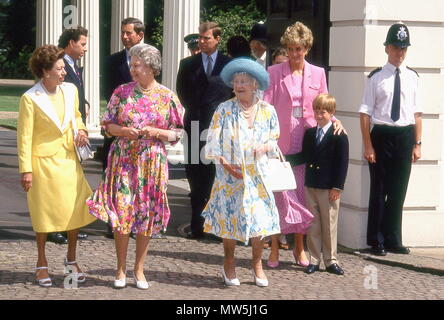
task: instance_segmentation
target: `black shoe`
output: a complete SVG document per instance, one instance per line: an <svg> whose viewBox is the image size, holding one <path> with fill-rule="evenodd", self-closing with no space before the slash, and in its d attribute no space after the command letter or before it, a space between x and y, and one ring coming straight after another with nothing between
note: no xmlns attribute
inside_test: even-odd
<svg viewBox="0 0 444 320"><path fill-rule="evenodd" d="M384 246L380 245L376 245L378 246L372 246L370 250L371 254L378 256L386 256L387 254L386 250L385 250Z"/></svg>
<svg viewBox="0 0 444 320"><path fill-rule="evenodd" d="M202 239L204 237L204 233L189 232L187 235L187 238L190 239Z"/></svg>
<svg viewBox="0 0 444 320"><path fill-rule="evenodd" d="M310 274L315 273L313 272L319 271L319 265L308 264L310 265L306 268L305 273Z"/></svg>
<svg viewBox="0 0 444 320"><path fill-rule="evenodd" d="M333 264L326 268L326 271L333 274L340 275L344 275L344 271L343 270L338 264L334 263Z"/></svg>
<svg viewBox="0 0 444 320"><path fill-rule="evenodd" d="M112 228L108 223L107 228L107 232L105 233L105 237L109 239L114 239L114 236Z"/></svg>
<svg viewBox="0 0 444 320"><path fill-rule="evenodd" d="M399 254L408 254L410 253L410 249L404 246L395 246L393 247L386 247L386 250L389 252Z"/></svg>
<svg viewBox="0 0 444 320"><path fill-rule="evenodd" d="M49 233L47 237L47 240L54 243L59 244L67 244L68 242L68 241L61 233L57 232L55 233Z"/></svg>
<svg viewBox="0 0 444 320"><path fill-rule="evenodd" d="M77 237L79 241L80 240L86 240L88 237L89 236L85 233L81 232L79 232Z"/></svg>
<svg viewBox="0 0 444 320"><path fill-rule="evenodd" d="M88 237L89 236L85 233L79 231L77 237L78 240L86 240ZM64 232L60 233L63 237L67 239L68 237L67 232Z"/></svg>

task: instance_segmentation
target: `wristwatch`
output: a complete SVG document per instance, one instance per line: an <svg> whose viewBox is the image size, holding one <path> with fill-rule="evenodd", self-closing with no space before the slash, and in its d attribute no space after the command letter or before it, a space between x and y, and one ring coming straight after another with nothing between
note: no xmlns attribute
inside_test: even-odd
<svg viewBox="0 0 444 320"><path fill-rule="evenodd" d="M413 144L421 146L422 145L422 141L418 140L420 141L417 141Z"/></svg>

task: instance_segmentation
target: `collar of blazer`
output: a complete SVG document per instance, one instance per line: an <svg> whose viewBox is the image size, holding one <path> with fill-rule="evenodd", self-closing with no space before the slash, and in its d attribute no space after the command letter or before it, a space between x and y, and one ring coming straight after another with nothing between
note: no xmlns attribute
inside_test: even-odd
<svg viewBox="0 0 444 320"><path fill-rule="evenodd" d="M326 143L332 138L334 129L333 123L326 132L325 131L324 136L321 141L319 145L316 146L317 149L321 149L322 148L329 143ZM313 137L314 141L316 139L317 127L318 126L315 126L313 132Z"/></svg>
<svg viewBox="0 0 444 320"><path fill-rule="evenodd" d="M65 82L67 77L76 83L81 87L83 86L83 81L81 78L81 73L79 77L70 65L66 59L64 59L65 65L65 70L67 74L67 76L65 76ZM79 68L80 71L78 72L82 73L81 69Z"/></svg>
<svg viewBox="0 0 444 320"><path fill-rule="evenodd" d="M305 101L304 100L305 94L308 90L309 85L310 87L312 74L311 69L311 64L309 64L306 60L304 63L304 68L302 86L302 100L303 106ZM283 71L282 69L282 74L285 85L290 96L291 98L292 94L292 78L291 80L292 73L290 68L290 64L288 61L282 64Z"/></svg>
<svg viewBox="0 0 444 320"><path fill-rule="evenodd" d="M63 82L60 88L63 92L65 103L65 112L63 124L58 117L52 104L49 99L45 89L44 89L40 80L39 82L29 89L26 93L36 104L43 113L55 124L62 134L68 126L72 118L74 110L74 105L76 90L75 86L72 84Z"/></svg>
<svg viewBox="0 0 444 320"><path fill-rule="evenodd" d="M199 53L199 54L192 56L192 61L193 67L190 69L195 70L195 72L199 75L204 76L206 80L205 66L204 68L203 62L202 53ZM225 56L219 51L218 51L216 59L214 63L213 68L212 75L219 75L221 71L225 65L224 62L224 58Z"/></svg>

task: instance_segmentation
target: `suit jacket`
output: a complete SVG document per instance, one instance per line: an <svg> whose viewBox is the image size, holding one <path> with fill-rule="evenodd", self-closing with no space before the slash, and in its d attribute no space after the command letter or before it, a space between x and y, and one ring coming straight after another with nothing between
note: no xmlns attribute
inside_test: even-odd
<svg viewBox="0 0 444 320"><path fill-rule="evenodd" d="M127 61L126 53L126 49L113 54L108 57L106 62L104 82L104 95L106 100L109 101L115 89L119 86L123 84L128 83L132 81L132 79Z"/></svg>
<svg viewBox="0 0 444 320"><path fill-rule="evenodd" d="M66 75L64 81L70 83L74 84L77 88L79 105L79 110L81 114L83 122L86 122L86 109L85 104L89 104L86 99L85 96L84 86L83 79L83 68L79 68L79 76L76 74L69 64L67 60L64 59Z"/></svg>
<svg viewBox="0 0 444 320"><path fill-rule="evenodd" d="M217 58L215 62L211 77L208 80L202 61L202 53L181 60L177 77L176 86L178 96L182 104L186 110L184 122L186 130L190 130L191 121L199 121L200 131L207 129L209 125L214 112L219 104L227 100L232 97L232 89L226 86L221 79L219 75L224 66L230 61L230 58L218 52Z"/></svg>
<svg viewBox="0 0 444 320"><path fill-rule="evenodd" d="M289 62L285 62L277 65L270 66L268 70L270 77L270 86L264 93L264 100L268 102L274 106L278 115L281 132L279 142L279 146L283 154L287 154L290 146L290 133L292 113L292 97L294 89L292 87L291 71ZM315 97L319 94L328 92L326 81L326 77L324 69L305 62L302 90L303 124L307 129L317 125L312 107L312 103Z"/></svg>
<svg viewBox="0 0 444 320"><path fill-rule="evenodd" d="M18 124L17 141L19 165L20 173L28 172L32 172L32 157L50 157L57 153L62 148L69 150L74 151L74 140L72 126L72 117L74 112L77 128L87 130L83 122L78 107L78 96L76 87L72 84L64 82L61 86L65 99L65 114L63 122L61 123L43 88L39 82L21 96Z"/></svg>
<svg viewBox="0 0 444 320"><path fill-rule="evenodd" d="M316 144L316 135L317 127L310 128L305 133L303 141L302 151L298 154L285 156L292 165L298 165L306 162L305 179L305 187L324 189L330 189L335 188L343 190L348 169L349 149L349 144L347 136L343 133L336 135L333 134L333 124L324 136L319 145Z"/></svg>

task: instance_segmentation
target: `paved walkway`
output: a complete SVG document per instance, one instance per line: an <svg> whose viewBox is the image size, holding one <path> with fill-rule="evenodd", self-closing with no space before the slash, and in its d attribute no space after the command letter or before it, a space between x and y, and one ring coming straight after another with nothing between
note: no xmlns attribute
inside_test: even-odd
<svg viewBox="0 0 444 320"><path fill-rule="evenodd" d="M299 300L322 299L330 300L343 299L427 299L444 300L444 250L440 248L425 249L414 248L410 256L390 254L381 258L345 248L340 248L339 257L342 266L346 272L345 276L338 276L323 272L307 275L302 268L295 265L291 251L281 251L280 266L275 269L264 268L271 285L265 289L254 286L250 265L251 247L239 245L236 250L237 273L242 285L235 288L223 286L220 273L223 257L223 249L220 240L210 238L199 241L185 239L183 231L190 218L190 206L187 185L182 168L175 168L170 172L171 182L168 193L172 215L165 239L153 239L150 245L145 272L151 287L148 291L138 290L131 278L134 261L135 241L131 240L128 255L128 287L121 290L113 289L115 258L114 241L103 237L105 225L98 221L82 230L89 234L89 240L79 242L78 261L88 275L87 281L75 290L63 274L63 259L66 253L66 246L47 243L47 250L51 276L55 285L50 288L40 288L35 284L33 267L36 261L36 247L26 205L26 197L19 185L16 152L16 136L14 131L0 129L0 217L0 299L27 299L34 300L49 299L60 300L73 299L77 300L130 299L159 300L245 300ZM100 163L89 161L83 166L91 187L96 187L101 175ZM265 264L269 251L265 250L263 256Z"/></svg>

